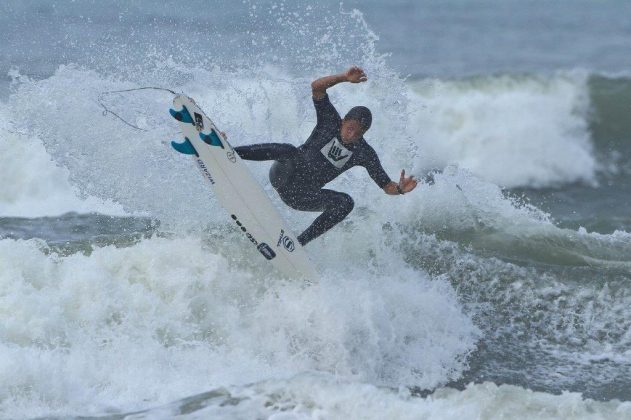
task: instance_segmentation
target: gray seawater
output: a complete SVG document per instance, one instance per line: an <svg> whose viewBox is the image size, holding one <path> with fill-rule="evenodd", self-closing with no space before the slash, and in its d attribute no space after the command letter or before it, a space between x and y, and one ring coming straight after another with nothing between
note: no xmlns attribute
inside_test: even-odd
<svg viewBox="0 0 631 420"><path fill-rule="evenodd" d="M0 5L0 182L0 417L17 418L61 416L168 417L174 414L244 418L284 413L294 419L320 414L326 418L405 418L513 415L524 418L631 418L631 164L631 72L631 5L613 1L448 1L252 2L140 2L8 1ZM371 80L366 85L333 87L331 97L341 110L360 102L372 107L376 119L369 138L394 178L400 166L421 177L433 171L433 180L404 198L383 197L361 170L345 175L332 186L353 194L357 205L351 217L308 250L324 274L321 284L309 288L280 278L260 261L231 225L190 163L169 150L168 142L179 135L167 112L171 97L160 90L102 94L114 90L159 86L189 93L224 127L235 144L274 140L299 144L310 132L314 119L308 88L314 77L343 70L349 63L364 66ZM314 215L287 211L266 182L266 163L249 166L293 225L306 226ZM143 130L135 130L102 109L102 104Z"/></svg>

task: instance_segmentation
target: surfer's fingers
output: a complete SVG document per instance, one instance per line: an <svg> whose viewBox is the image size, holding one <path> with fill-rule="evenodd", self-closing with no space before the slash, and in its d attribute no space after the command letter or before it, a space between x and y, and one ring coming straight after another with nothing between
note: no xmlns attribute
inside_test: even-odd
<svg viewBox="0 0 631 420"><path fill-rule="evenodd" d="M357 75L360 77L365 77L366 75L365 71L361 68L357 66L352 66L349 70L350 73L356 75Z"/></svg>

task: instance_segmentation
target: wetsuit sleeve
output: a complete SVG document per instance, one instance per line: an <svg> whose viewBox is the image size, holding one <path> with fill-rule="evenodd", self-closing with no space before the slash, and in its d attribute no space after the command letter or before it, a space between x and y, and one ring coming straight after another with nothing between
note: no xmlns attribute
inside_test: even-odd
<svg viewBox="0 0 631 420"><path fill-rule="evenodd" d="M337 128L341 119L339 114L335 108L330 101L328 94L320 99L313 98L315 110L316 110L317 120L316 128L324 129L329 128Z"/></svg>
<svg viewBox="0 0 631 420"><path fill-rule="evenodd" d="M290 144L280 143L266 143L262 144L255 144L235 147L234 149L241 158L247 160L261 161L272 160L280 161L294 158L298 151L296 147Z"/></svg>
<svg viewBox="0 0 631 420"><path fill-rule="evenodd" d="M362 164L366 169L369 175L373 180L380 188L384 188L386 184L390 183L391 180L383 168L378 157L376 153L372 147L368 146L366 153L366 158Z"/></svg>

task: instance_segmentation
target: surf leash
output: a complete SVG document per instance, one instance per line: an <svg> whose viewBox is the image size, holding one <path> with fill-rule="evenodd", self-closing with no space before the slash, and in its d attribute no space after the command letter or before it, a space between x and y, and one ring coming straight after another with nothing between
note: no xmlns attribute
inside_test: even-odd
<svg viewBox="0 0 631 420"><path fill-rule="evenodd" d="M110 114L117 118L127 125L137 130L144 131L148 131L137 126L133 124L126 120L116 113L110 109L103 103L104 97L106 95L118 93L126 93L135 91L146 90L154 90L165 91L170 93L174 95L178 95L178 93L170 89L160 87L148 86L143 87L127 89L108 91L100 93L97 99L97 103L103 108L103 116Z"/></svg>

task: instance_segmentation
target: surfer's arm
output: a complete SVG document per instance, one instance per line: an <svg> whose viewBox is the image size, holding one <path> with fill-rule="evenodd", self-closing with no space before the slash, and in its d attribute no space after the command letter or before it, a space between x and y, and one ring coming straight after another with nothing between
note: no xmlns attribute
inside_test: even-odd
<svg viewBox="0 0 631 420"><path fill-rule="evenodd" d="M326 90L331 87L343 82L358 83L367 81L367 76L363 70L357 66L353 66L346 71L346 72L335 75L326 76L313 81L311 85L312 89L312 94L314 99L322 99L326 94Z"/></svg>
<svg viewBox="0 0 631 420"><path fill-rule="evenodd" d="M398 184L394 182L390 182L383 187L383 189L387 194L392 195L398 195L407 193L413 190L417 185L417 181L413 176L405 177L405 170L402 170L401 173L400 180Z"/></svg>

